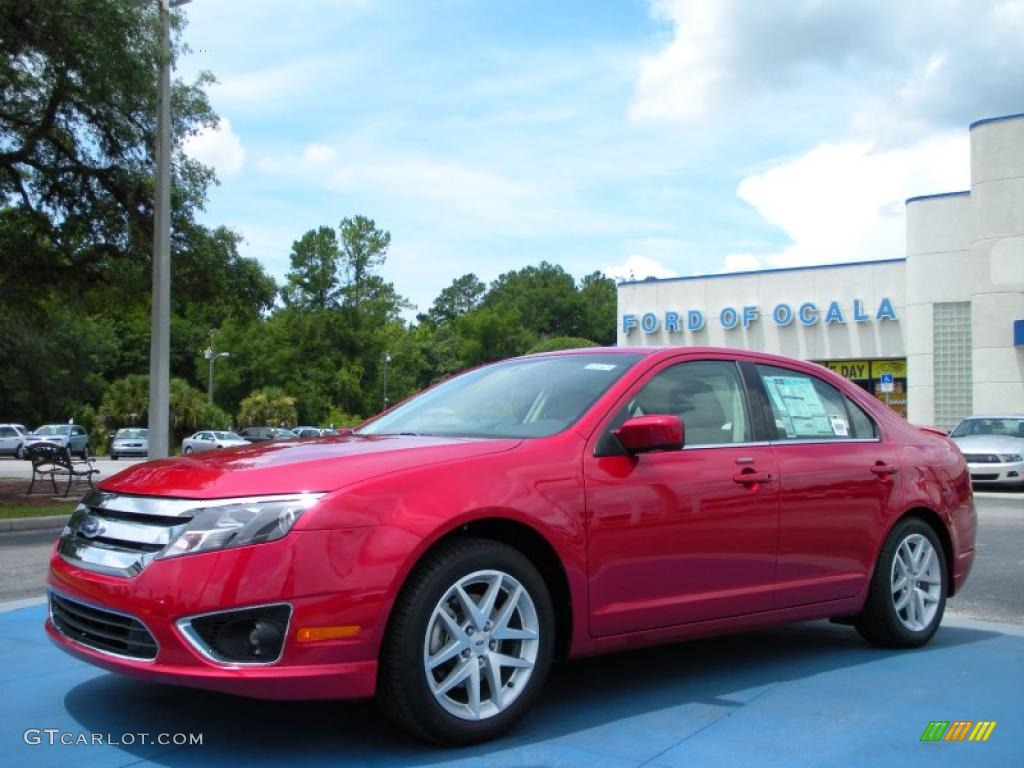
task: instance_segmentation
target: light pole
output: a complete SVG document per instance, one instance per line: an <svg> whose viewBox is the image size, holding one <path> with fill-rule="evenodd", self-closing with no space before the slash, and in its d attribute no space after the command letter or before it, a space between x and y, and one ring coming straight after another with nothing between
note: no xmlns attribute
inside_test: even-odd
<svg viewBox="0 0 1024 768"><path fill-rule="evenodd" d="M392 359L389 352L386 351L384 356L383 377L383 410L387 410L388 406L387 384L388 366Z"/></svg>
<svg viewBox="0 0 1024 768"><path fill-rule="evenodd" d="M216 359L229 357L230 353L225 351L221 352L216 352L214 348L214 337L215 331L210 331L210 344L204 351L204 356L209 362L208 393L208 402L213 404L214 375L214 367Z"/></svg>
<svg viewBox="0 0 1024 768"><path fill-rule="evenodd" d="M161 28L161 57L157 97L157 127L155 153L156 175L156 191L154 203L154 228L152 280L151 339L149 391L149 458L165 458L169 451L169 390L170 368L169 362L170 332L170 228L171 224L170 197L171 154L170 105L171 92L170 83L171 52L170 39L170 9L186 4L190 0L158 0Z"/></svg>

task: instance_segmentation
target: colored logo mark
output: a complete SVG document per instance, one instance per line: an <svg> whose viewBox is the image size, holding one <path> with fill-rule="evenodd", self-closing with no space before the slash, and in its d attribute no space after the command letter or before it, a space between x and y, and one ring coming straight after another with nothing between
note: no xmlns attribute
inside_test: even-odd
<svg viewBox="0 0 1024 768"><path fill-rule="evenodd" d="M930 721L921 737L920 741L988 741L998 721Z"/></svg>

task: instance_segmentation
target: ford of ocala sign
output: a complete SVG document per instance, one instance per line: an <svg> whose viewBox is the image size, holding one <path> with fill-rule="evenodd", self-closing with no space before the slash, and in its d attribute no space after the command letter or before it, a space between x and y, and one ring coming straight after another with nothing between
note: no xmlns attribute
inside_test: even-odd
<svg viewBox="0 0 1024 768"><path fill-rule="evenodd" d="M622 332L627 335L635 328L649 334L661 329L668 333L678 333L684 331L697 332L705 328L706 318L703 311L691 308L685 312L666 311L662 316L650 311L640 314L623 314L622 319ZM775 305L770 314L771 319L778 327L787 326L796 322L805 326L813 326L819 323L830 324L846 324L848 320L838 301L832 301L825 307L808 301L796 306L784 302ZM873 312L867 311L861 299L855 299L848 319L858 323L898 319L891 298L883 297ZM741 326L746 328L759 319L762 314L757 306L732 307L727 305L718 312L717 319L723 328L730 330Z"/></svg>

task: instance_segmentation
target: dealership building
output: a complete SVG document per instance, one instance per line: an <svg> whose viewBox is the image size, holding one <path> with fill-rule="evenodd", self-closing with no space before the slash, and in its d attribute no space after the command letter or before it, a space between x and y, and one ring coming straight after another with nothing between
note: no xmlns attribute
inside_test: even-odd
<svg viewBox="0 0 1024 768"><path fill-rule="evenodd" d="M618 288L618 345L713 345L763 351L819 362L861 386L915 423L948 428L970 413L1024 413L1024 114L980 120L970 126L971 189L907 199L905 258L750 272L624 282Z"/></svg>

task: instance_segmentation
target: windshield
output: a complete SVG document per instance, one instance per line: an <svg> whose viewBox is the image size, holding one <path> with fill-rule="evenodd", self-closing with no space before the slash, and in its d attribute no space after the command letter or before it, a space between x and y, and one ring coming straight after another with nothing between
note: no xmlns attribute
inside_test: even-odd
<svg viewBox="0 0 1024 768"><path fill-rule="evenodd" d="M37 428L34 434L39 435L46 435L50 436L57 435L67 435L70 431L70 427L63 425L47 425Z"/></svg>
<svg viewBox="0 0 1024 768"><path fill-rule="evenodd" d="M1024 417L1014 418L981 418L964 420L957 426L951 434L952 437L962 437L980 435L998 435L1024 439Z"/></svg>
<svg viewBox="0 0 1024 768"><path fill-rule="evenodd" d="M217 431L213 433L217 439L222 440L244 440L241 436L233 432Z"/></svg>
<svg viewBox="0 0 1024 768"><path fill-rule="evenodd" d="M124 428L118 430L115 437L117 439L141 439L148 438L148 429L133 428Z"/></svg>
<svg viewBox="0 0 1024 768"><path fill-rule="evenodd" d="M544 437L560 432L572 424L617 380L642 356L633 354L580 354L510 360L467 372L424 392L359 430L356 434L415 434L478 437Z"/></svg>

